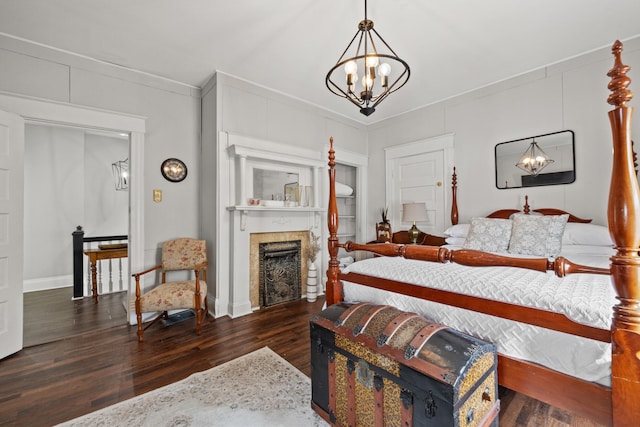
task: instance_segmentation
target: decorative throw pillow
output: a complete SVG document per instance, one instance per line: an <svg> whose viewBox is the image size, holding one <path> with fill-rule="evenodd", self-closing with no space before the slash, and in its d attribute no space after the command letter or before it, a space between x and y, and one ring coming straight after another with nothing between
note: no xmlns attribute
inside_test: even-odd
<svg viewBox="0 0 640 427"><path fill-rule="evenodd" d="M549 257L555 257L560 253L562 246L562 236L568 219L568 215L543 216L533 216L525 214L516 214L513 218L513 224L511 238L508 247L509 253Z"/></svg>
<svg viewBox="0 0 640 427"><path fill-rule="evenodd" d="M462 247L465 249L471 249L489 252L504 252L508 249L511 233L512 221L508 219L482 218L472 218L468 234Z"/></svg>

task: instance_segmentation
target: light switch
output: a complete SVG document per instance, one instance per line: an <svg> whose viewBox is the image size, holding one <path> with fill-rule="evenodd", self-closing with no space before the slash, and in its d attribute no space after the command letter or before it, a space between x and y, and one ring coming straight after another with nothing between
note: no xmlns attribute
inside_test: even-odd
<svg viewBox="0 0 640 427"><path fill-rule="evenodd" d="M158 203L162 201L162 190L160 189L154 189L153 192L153 198L154 202L158 202Z"/></svg>

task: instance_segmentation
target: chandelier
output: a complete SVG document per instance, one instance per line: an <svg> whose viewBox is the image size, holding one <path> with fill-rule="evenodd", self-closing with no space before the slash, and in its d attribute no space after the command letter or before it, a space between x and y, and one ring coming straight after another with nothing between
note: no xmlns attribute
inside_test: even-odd
<svg viewBox="0 0 640 427"><path fill-rule="evenodd" d="M124 191L128 189L129 185L129 162L127 157L125 160L117 161L112 164L112 173L114 178L116 191Z"/></svg>
<svg viewBox="0 0 640 427"><path fill-rule="evenodd" d="M537 176L541 170L545 168L549 164L554 162L538 145L533 138L532 141L519 160L516 166L533 176Z"/></svg>
<svg viewBox="0 0 640 427"><path fill-rule="evenodd" d="M325 80L327 87L332 93L345 98L360 108L360 112L366 116L370 115L375 111L375 107L390 94L401 88L408 81L410 74L409 65L399 57L374 28L374 23L367 18L367 1L365 0L365 8L364 19L358 25L358 30L337 62L328 73ZM339 70L341 67L344 71L344 77ZM361 88L355 86L359 80Z"/></svg>

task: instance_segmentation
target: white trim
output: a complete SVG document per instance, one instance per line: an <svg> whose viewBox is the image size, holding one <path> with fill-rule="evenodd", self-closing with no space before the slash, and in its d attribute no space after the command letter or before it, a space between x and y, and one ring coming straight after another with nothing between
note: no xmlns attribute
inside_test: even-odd
<svg viewBox="0 0 640 427"><path fill-rule="evenodd" d="M146 121L144 117L97 109L88 107L13 94L5 92L0 92L0 109L20 115L29 122L56 124L118 132L125 132L130 134L130 140L131 180L129 190L129 255L128 259L130 272L140 270L144 262L144 202L142 197L144 189L144 137L146 126ZM135 292L135 284L130 276L129 281L129 296ZM128 319L135 319L135 314L131 315L131 304L127 307Z"/></svg>
<svg viewBox="0 0 640 427"><path fill-rule="evenodd" d="M145 132L145 117L120 113L83 106L14 94L0 91L0 108L17 114L28 120L47 123L78 126L84 128L123 132Z"/></svg>
<svg viewBox="0 0 640 427"><path fill-rule="evenodd" d="M313 154L313 157L300 153L292 153L292 150L286 150L278 151L261 148L259 149L252 147L245 146L235 143L228 147L230 157L243 157L297 165L321 167L324 163L318 159L318 151L313 151L308 154Z"/></svg>
<svg viewBox="0 0 640 427"><path fill-rule="evenodd" d="M23 292L25 293L46 290L64 288L73 288L73 286L69 284L73 282L73 275L64 275L60 276L54 276L43 278L24 280L23 283ZM71 300L72 291L71 291L69 295Z"/></svg>

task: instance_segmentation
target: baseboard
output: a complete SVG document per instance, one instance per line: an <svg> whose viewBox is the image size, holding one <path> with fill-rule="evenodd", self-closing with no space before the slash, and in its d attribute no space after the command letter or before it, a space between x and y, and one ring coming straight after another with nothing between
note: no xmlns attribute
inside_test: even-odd
<svg viewBox="0 0 640 427"><path fill-rule="evenodd" d="M228 313L229 317L236 318L253 313L250 301L246 301L245 303L237 304L229 304L229 308Z"/></svg>
<svg viewBox="0 0 640 427"><path fill-rule="evenodd" d="M23 293L31 292L54 289L62 288L73 287L73 275L64 275L62 276L57 276L34 279L24 280L23 283Z"/></svg>

